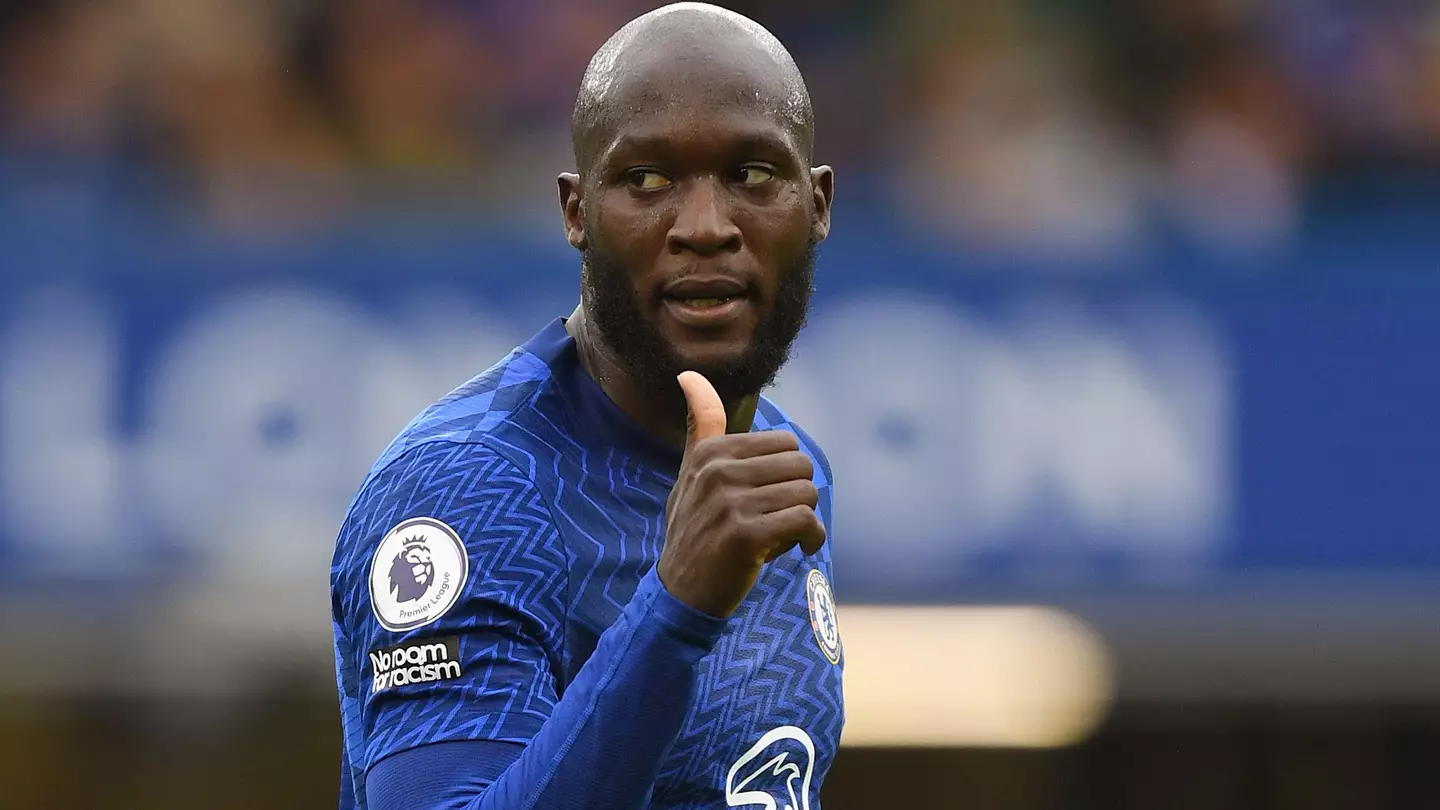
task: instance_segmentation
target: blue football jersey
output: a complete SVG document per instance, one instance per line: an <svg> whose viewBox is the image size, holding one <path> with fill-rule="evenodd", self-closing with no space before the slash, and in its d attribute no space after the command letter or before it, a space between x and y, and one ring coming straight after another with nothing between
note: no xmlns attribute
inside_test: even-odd
<svg viewBox="0 0 1440 810"><path fill-rule="evenodd" d="M389 755L435 742L482 740L526 744L535 736L658 559L664 540L666 502L680 466L680 451L653 438L616 407L581 366L574 341L558 318L500 362L428 408L403 431L371 469L345 517L331 571L332 618L346 757L341 807L365 808L365 776L370 767ZM830 544L812 557L795 548L769 564L710 652L696 663L696 683L683 724L656 771L649 808L777 807L820 810L819 788L835 755L843 723L842 673L844 658L831 590ZM763 397L752 429L793 431L814 463L819 515L833 540L830 465L814 441Z"/></svg>

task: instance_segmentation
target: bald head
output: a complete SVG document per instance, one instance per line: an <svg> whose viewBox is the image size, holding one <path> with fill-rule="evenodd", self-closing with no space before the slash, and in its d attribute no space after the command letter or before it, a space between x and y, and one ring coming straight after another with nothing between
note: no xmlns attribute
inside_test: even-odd
<svg viewBox="0 0 1440 810"><path fill-rule="evenodd" d="M584 76L572 119L572 143L578 171L586 175L596 157L611 143L622 126L634 117L675 104L680 90L688 94L702 94L720 103L731 102L758 110L782 124L807 162L812 155L814 120L808 92L795 61L779 40L756 22L734 12L704 3L684 2L666 6L632 20L608 40L593 57Z"/></svg>

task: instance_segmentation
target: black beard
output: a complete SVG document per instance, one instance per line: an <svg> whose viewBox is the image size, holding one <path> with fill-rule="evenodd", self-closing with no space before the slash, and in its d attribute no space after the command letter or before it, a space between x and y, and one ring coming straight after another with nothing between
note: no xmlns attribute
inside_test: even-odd
<svg viewBox="0 0 1440 810"><path fill-rule="evenodd" d="M759 321L749 347L737 358L697 367L683 362L654 320L646 316L629 273L624 267L588 245L582 252L582 283L586 300L586 311L609 349L641 391L668 409L684 410L684 398L675 376L688 368L702 373L712 384L727 408L771 385L790 356L794 341L805 324L814 287L814 270L817 244L812 238L801 258L782 272L771 311Z"/></svg>

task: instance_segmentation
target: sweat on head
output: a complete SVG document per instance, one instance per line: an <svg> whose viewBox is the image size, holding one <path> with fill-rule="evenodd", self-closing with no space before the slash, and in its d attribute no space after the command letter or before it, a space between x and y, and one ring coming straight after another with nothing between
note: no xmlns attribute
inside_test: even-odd
<svg viewBox="0 0 1440 810"><path fill-rule="evenodd" d="M594 55L583 77L572 117L572 143L577 170L585 178L596 154L608 143L627 114L636 114L656 78L670 76L672 81L719 83L728 78L735 101L759 105L778 120L785 121L806 162L813 156L814 118L809 94L799 68L784 45L761 25L737 13L708 4L687 2L665 6L633 20L614 34Z"/></svg>
<svg viewBox="0 0 1440 810"><path fill-rule="evenodd" d="M437 810L441 807L695 810L723 806L818 807L820 786L836 755L844 718L841 643L830 591L831 470L820 446L761 391L784 362L809 305L814 247L828 232L833 182L829 167L811 167L811 114L803 83L784 47L755 23L711 6L681 3L637 19L596 55L576 106L577 171L557 178L566 238L582 254L581 305L423 412L378 459L346 515L331 571L331 600L346 752L342 807L355 810ZM734 680L732 673L758 670L778 677Z"/></svg>
<svg viewBox="0 0 1440 810"><path fill-rule="evenodd" d="M646 408L675 413L682 404L674 375L687 368L703 372L730 407L754 396L774 380L805 320L812 288L816 247L829 231L830 169L811 169L814 120L804 80L786 48L759 24L732 12L703 4L685 3L665 7L627 24L598 50L583 78L571 122L577 173L559 178L568 239L582 254L582 308L604 355L627 377L634 396L606 388L617 401L644 399ZM713 282L708 289L679 296L675 284L686 277Z"/></svg>

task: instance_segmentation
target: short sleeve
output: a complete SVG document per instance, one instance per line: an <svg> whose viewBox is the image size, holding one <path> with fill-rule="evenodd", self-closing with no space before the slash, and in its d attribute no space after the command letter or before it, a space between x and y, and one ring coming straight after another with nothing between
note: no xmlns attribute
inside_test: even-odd
<svg viewBox="0 0 1440 810"><path fill-rule="evenodd" d="M433 742L471 740L527 743L551 714L559 696L555 673L562 672L568 557L542 494L516 466L485 445L431 442L409 450L367 481L352 505L339 537L331 576L337 663L345 719L347 756L358 775L389 754Z"/></svg>

